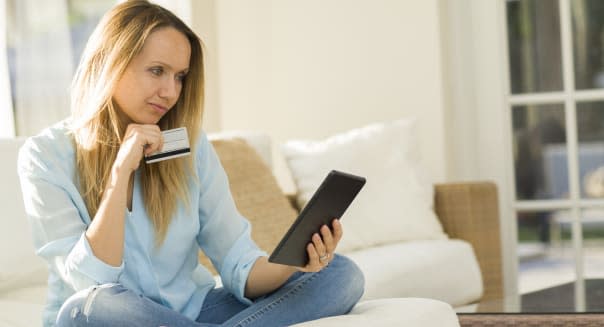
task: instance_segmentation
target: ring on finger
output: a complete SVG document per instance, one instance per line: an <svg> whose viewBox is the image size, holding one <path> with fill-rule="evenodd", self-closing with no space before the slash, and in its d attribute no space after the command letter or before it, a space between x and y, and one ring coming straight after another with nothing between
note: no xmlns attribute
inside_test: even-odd
<svg viewBox="0 0 604 327"><path fill-rule="evenodd" d="M329 257L329 253L325 253L325 254L320 256L319 259L319 261L323 262L324 261L328 259Z"/></svg>

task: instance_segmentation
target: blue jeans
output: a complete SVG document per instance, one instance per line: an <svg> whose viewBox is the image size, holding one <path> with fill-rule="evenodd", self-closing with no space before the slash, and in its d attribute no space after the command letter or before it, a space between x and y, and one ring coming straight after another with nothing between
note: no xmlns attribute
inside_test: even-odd
<svg viewBox="0 0 604 327"><path fill-rule="evenodd" d="M73 295L62 305L57 320L57 326L131 326L152 327L167 326L171 327L188 326L204 327L217 326L243 326L256 327L285 326L301 322L348 313L362 295L364 288L364 277L358 267L348 258L336 255L330 264L318 273L295 273L283 286L271 293L256 299L249 306L240 302L224 288L216 288L208 293L196 321L191 320L177 312L129 290L118 284L107 284L81 291Z"/></svg>

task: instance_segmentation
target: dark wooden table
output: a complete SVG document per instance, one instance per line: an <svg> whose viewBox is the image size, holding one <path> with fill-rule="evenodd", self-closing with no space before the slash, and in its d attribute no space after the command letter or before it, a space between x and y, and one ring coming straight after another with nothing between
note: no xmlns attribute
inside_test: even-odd
<svg viewBox="0 0 604 327"><path fill-rule="evenodd" d="M579 305L575 298L575 282L560 285L522 295L517 298L510 298L484 301L478 304L475 312L458 313L459 320L462 327L510 326L519 327L555 326L584 327L604 327L604 279L584 279L585 295L583 305Z"/></svg>

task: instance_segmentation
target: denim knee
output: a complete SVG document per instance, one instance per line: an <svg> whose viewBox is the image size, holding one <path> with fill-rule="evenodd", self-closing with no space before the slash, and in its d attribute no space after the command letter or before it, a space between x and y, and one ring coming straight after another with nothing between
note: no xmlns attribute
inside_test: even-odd
<svg viewBox="0 0 604 327"><path fill-rule="evenodd" d="M118 284L104 284L102 285L97 285L78 292L74 294L65 301L61 307L57 316L56 325L60 327L63 326L78 326L81 322L86 321L91 312L92 304L99 293L107 291L114 292L116 287L122 287Z"/></svg>
<svg viewBox="0 0 604 327"><path fill-rule="evenodd" d="M329 265L335 267L334 272L338 275L339 283L342 288L345 302L349 304L350 308L355 305L364 293L365 281L364 275L356 263L350 259L348 257L336 254L333 260Z"/></svg>

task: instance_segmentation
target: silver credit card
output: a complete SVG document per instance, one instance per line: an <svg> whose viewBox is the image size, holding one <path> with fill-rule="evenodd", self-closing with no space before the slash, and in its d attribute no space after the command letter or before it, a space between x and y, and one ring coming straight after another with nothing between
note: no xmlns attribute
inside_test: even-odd
<svg viewBox="0 0 604 327"><path fill-rule="evenodd" d="M182 127L169 130L162 131L164 142L162 149L151 154L145 157L145 163L152 163L169 159L185 156L190 154L190 146L186 127Z"/></svg>

